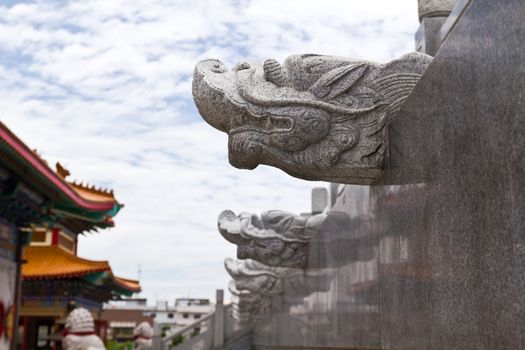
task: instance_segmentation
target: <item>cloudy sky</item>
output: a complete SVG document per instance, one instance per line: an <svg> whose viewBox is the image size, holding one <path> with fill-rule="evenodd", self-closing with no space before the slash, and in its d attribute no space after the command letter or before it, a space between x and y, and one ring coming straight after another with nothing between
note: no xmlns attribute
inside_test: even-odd
<svg viewBox="0 0 525 350"><path fill-rule="evenodd" d="M263 60L270 57L281 60L294 53L319 53L363 58L384 62L413 50L413 37L418 25L416 0L252 0L87 0L25 1L3 0L0 4L0 118L31 147L36 149L53 165L58 159L72 172L72 178L112 188L125 207L116 218L116 228L81 238L78 254L89 259L109 260L115 272L123 277L136 278L141 265L142 296L155 300L173 300L177 297L213 297L215 288L225 288L228 278L223 266L224 256L235 256L235 247L223 240L216 230L216 217L223 209L257 212L269 209L283 209L299 213L309 211L311 187L327 185L294 179L276 169L261 166L253 171L238 170L228 165L226 136L203 123L196 111L191 98L191 78L194 65L201 59L215 57L230 65L241 59Z"/></svg>

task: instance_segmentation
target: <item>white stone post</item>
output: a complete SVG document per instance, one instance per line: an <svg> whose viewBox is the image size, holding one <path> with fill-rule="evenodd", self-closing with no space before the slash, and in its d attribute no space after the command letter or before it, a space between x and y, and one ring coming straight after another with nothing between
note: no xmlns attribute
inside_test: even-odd
<svg viewBox="0 0 525 350"><path fill-rule="evenodd" d="M458 0L418 0L419 28L416 33L416 51L422 52L434 56L441 46L441 28L446 21L448 17Z"/></svg>
<svg viewBox="0 0 525 350"><path fill-rule="evenodd" d="M418 13L420 22L420 26L416 34L416 50L434 56L441 46L441 37L440 30L458 0L418 0Z"/></svg>
<svg viewBox="0 0 525 350"><path fill-rule="evenodd" d="M216 291L216 300L214 320L215 321L214 334L214 348L221 347L224 343L224 305L223 301L224 297L224 292L221 288Z"/></svg>
<svg viewBox="0 0 525 350"><path fill-rule="evenodd" d="M311 210L312 214L319 214L321 213L327 208L328 204L328 193L325 187L317 187L312 189L311 196Z"/></svg>
<svg viewBox="0 0 525 350"><path fill-rule="evenodd" d="M447 17L450 13L456 4L458 0L418 0L418 13L420 21L425 17Z"/></svg>
<svg viewBox="0 0 525 350"><path fill-rule="evenodd" d="M154 323L154 328L153 326L154 332L152 344L153 350L163 350L162 347L161 327L159 323L155 322Z"/></svg>

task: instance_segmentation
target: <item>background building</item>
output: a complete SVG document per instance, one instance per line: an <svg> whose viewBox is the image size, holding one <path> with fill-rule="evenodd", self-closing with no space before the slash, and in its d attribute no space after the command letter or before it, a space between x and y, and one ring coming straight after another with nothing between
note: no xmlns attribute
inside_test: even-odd
<svg viewBox="0 0 525 350"><path fill-rule="evenodd" d="M21 348L38 349L51 347L51 341L60 339L59 332L69 311L76 306L88 307L97 321L103 301L141 291L137 281L120 278L114 275L107 261L92 261L76 256L78 234L114 226L113 218L123 206L115 199L113 192L65 180L70 172L58 163L53 170L39 155L36 151L32 150L0 121L0 350L8 349L13 346ZM99 324L99 329L103 338L103 329ZM15 325L19 325L19 330L15 333ZM24 252L24 246L29 245Z"/></svg>
<svg viewBox="0 0 525 350"><path fill-rule="evenodd" d="M175 331L195 322L197 320L214 311L214 306L209 299L187 298L177 298L174 305L170 307L166 301L158 301L155 310L153 311L154 315L155 323L161 324L164 328L169 327L169 331Z"/></svg>
<svg viewBox="0 0 525 350"><path fill-rule="evenodd" d="M116 300L105 303L99 319L108 325L107 339L122 342L128 341L133 339L133 331L136 326L142 322L146 321L153 325L154 318L152 314L153 307L147 307L147 299L135 298L129 298L131 299Z"/></svg>
<svg viewBox="0 0 525 350"><path fill-rule="evenodd" d="M113 300L104 304L100 319L107 323L108 329L108 340L115 340L121 342L133 339L133 330L135 326L144 321L148 321L151 325L158 324L164 337L194 323L214 311L215 305L211 303L209 299L195 298L180 298L176 299L174 305L169 305L168 301L159 301L154 305L148 307L146 299L140 299L131 299ZM202 329L194 329L197 334Z"/></svg>

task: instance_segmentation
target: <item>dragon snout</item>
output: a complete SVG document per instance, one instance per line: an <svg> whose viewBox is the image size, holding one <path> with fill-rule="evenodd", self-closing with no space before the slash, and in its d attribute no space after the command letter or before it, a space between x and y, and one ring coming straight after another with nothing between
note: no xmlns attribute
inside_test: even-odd
<svg viewBox="0 0 525 350"><path fill-rule="evenodd" d="M228 69L224 63L217 59L208 59L200 61L196 66L195 69L196 72L205 73L203 74L212 73L218 73L218 74L227 72L229 70Z"/></svg>

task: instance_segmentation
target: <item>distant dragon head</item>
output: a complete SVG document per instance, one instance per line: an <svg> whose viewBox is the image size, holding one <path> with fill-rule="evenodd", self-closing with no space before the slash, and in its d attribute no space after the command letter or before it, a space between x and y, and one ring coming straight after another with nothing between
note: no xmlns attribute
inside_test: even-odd
<svg viewBox="0 0 525 350"><path fill-rule="evenodd" d="M237 260L229 258L226 258L224 262L226 270L235 282L235 285L238 290L246 290L252 293L267 295L278 294L282 293L282 279L288 270L285 268L272 268L252 260Z"/></svg>
<svg viewBox="0 0 525 350"><path fill-rule="evenodd" d="M260 216L254 214L244 213L237 215L231 211L225 210L218 216L218 230L226 240L237 245L237 258L242 259L253 259L269 266L303 268L307 261L308 245L313 236L317 233L325 215L321 214L310 216L302 216L279 210L264 211Z"/></svg>
<svg viewBox="0 0 525 350"><path fill-rule="evenodd" d="M423 54L412 53L384 65L338 57L307 54L291 56L282 65L271 58L262 64L254 62L240 62L230 71L220 60L210 59L199 62L195 68L193 82L193 96L199 112L209 124L229 135L229 160L232 165L239 168L254 169L259 163L278 167L293 176L309 180L321 180L344 183L367 184L375 182L381 174L385 155L387 122L400 108L430 62L431 57Z"/></svg>

